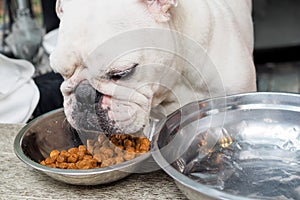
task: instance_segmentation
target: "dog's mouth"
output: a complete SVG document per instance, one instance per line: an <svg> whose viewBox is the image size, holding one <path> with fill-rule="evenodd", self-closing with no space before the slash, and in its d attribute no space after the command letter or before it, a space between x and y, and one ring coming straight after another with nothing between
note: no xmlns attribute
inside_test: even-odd
<svg viewBox="0 0 300 200"><path fill-rule="evenodd" d="M115 121L111 120L108 115L109 107L105 108L101 107L104 95L95 89L86 81L79 83L74 92L75 94L75 102L72 103L72 110L71 117L73 120L72 126L79 131L83 131L85 132L89 131L96 132L100 132L106 134L111 134L120 133L121 131L119 128L115 127Z"/></svg>

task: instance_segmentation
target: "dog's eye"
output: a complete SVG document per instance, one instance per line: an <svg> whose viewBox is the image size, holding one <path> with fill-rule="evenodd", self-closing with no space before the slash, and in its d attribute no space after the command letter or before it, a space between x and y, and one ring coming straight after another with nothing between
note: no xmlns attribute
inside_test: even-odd
<svg viewBox="0 0 300 200"><path fill-rule="evenodd" d="M135 69L138 65L136 62L132 67L129 68L122 71L117 70L113 70L107 73L107 74L109 78L114 80L118 80L122 78L127 77L132 74L133 74L133 73Z"/></svg>

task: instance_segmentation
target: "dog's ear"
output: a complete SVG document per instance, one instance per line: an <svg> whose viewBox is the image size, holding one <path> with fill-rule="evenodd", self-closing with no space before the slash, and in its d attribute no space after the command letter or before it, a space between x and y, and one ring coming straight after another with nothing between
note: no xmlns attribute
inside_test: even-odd
<svg viewBox="0 0 300 200"><path fill-rule="evenodd" d="M154 19L158 22L165 22L169 21L171 17L170 10L172 7L176 7L178 3L178 0L146 0L149 12L153 15Z"/></svg>
<svg viewBox="0 0 300 200"><path fill-rule="evenodd" d="M69 0L57 0L56 3L56 13L59 19L61 19L61 17L63 16L64 8L63 10L64 2Z"/></svg>

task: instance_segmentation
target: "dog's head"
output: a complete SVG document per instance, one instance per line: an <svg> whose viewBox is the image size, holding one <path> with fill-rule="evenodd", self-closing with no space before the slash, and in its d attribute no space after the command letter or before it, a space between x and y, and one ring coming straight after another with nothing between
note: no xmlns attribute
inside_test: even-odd
<svg viewBox="0 0 300 200"><path fill-rule="evenodd" d="M115 0L111 1L95 0L57 0L57 15L61 18L57 47L50 57L51 67L64 76L64 81L61 87L64 98L64 107L67 118L71 125L79 129L91 130L101 130L109 133L118 132L131 133L139 130L148 124L151 108L167 101L172 101L170 93L177 80L176 76L180 76L180 71L176 68L173 54L155 49L148 49L146 44L153 42L157 44L165 40L163 35L159 42L155 41L144 31L131 31L143 28L161 28L168 29L168 22L171 16L170 11L176 4L176 0ZM160 35L154 34L156 40Z"/></svg>

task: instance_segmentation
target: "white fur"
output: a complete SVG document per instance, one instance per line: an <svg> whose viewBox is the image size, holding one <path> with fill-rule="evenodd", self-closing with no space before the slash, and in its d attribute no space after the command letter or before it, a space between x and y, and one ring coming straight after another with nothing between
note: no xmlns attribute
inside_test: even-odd
<svg viewBox="0 0 300 200"><path fill-rule="evenodd" d="M71 118L72 106L75 102L73 92L75 87L83 80L87 80L100 92L106 96L105 107L110 106L109 117L116 121L116 126L126 132L136 131L148 123L150 108L160 105L164 108L165 112L169 114L181 106L193 101L218 96L252 91L256 91L256 81L255 70L252 58L253 42L253 32L251 14L251 0L238 1L234 0L186 0L178 1L178 6L173 6L176 1L166 0L154 0L152 3L171 3L167 9L162 8L161 17L156 8L154 14L145 0L113 0L109 1L95 0L60 0L57 9L61 21L57 46L50 58L51 64L54 70L60 73L65 77L65 81L61 87L65 101L65 112L71 124L77 123ZM214 69L204 61L203 66L186 67L187 63L167 53L158 52L153 50L142 50L126 55L108 66L97 66L97 62L101 60L101 56L93 53L97 47L113 37L123 34L131 30L137 30L142 28L165 29L176 31L194 41L205 51L216 68ZM103 78L108 71L114 69L124 69L133 63L139 63L133 78L116 81ZM187 57L188 51L180 50L183 55ZM200 74L205 76L205 80L201 80ZM132 37L132 41L139 40Z"/></svg>

